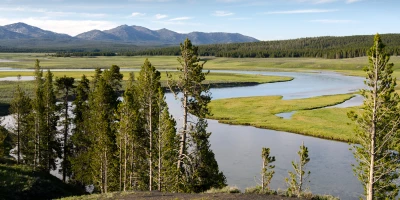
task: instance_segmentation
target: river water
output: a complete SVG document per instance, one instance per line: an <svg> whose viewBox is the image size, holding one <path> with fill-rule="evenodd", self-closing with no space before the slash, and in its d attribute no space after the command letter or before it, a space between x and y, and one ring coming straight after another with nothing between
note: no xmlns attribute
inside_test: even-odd
<svg viewBox="0 0 400 200"><path fill-rule="evenodd" d="M361 184L353 174L351 166L355 161L347 143L332 141L285 132L244 126L221 124L214 120L208 120L209 124L208 131L212 132L210 139L212 149L218 162L220 170L225 174L229 185L238 187L243 191L248 187L257 185L261 169L261 147L267 147L271 149L271 154L276 157L274 178L272 180L272 189L285 189L284 177L288 177L288 171L292 170L291 161L298 160L297 152L302 142L308 147L310 159L307 169L311 171L309 186L311 191L318 194L330 194L345 199L356 199L362 192ZM362 78L346 76L334 73L307 73L285 72L258 72L236 71L219 71L223 72L285 76L295 77L292 81L245 87L211 89L213 99L253 96L282 95L284 99L291 99L306 98L316 96L347 93L356 91L364 86ZM180 103L171 93L167 93L166 97L171 113L177 119L177 126L181 127L181 108ZM362 99L358 98L352 101L351 106L362 104Z"/></svg>
<svg viewBox="0 0 400 200"><path fill-rule="evenodd" d="M214 152L220 168L224 172L229 185L238 187L243 191L248 187L257 185L261 169L261 147L267 147L271 149L271 154L276 157L274 178L272 180L272 189L286 189L284 178L288 176L288 171L292 170L291 161L299 159L297 153L302 142L308 147L311 160L307 167L311 172L309 185L312 192L319 194L330 194L345 199L356 199L362 192L362 186L354 175L351 166L355 161L347 143L332 141L285 132L244 126L222 124L214 120L208 120L209 124L208 131L212 132L210 139L211 147ZM364 86L362 78L346 76L334 73L305 73L283 72L244 72L228 71L232 73L245 73L266 75L289 76L294 77L293 81L275 83L246 87L211 89L213 99L253 96L282 95L284 99L291 99L306 98L316 96L347 93L356 91ZM167 94L166 98L171 112L176 118L179 128L181 123L181 108L178 100L174 98L172 94ZM360 105L363 99L357 98L351 100L350 106Z"/></svg>

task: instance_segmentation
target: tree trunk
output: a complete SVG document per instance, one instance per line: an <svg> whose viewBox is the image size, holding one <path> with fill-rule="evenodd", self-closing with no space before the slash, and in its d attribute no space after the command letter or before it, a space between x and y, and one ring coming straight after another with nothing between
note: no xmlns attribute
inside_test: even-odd
<svg viewBox="0 0 400 200"><path fill-rule="evenodd" d="M370 150L370 159L369 174L369 178L367 187L367 200L372 200L374 196L374 187L373 189L374 183L374 176L375 148L376 130L377 110L377 94L378 74L378 48L376 48L376 53L377 57L374 64L374 75L373 86L374 84L373 91L373 101L372 120L372 124ZM378 43L376 43L375 46L378 47Z"/></svg>
<svg viewBox="0 0 400 200"><path fill-rule="evenodd" d="M183 95L184 95L183 100L183 110L184 108L183 123L182 134L180 144L179 156L178 161L178 169L181 169L182 167L182 159L184 152L186 144L186 140L187 124L187 117L188 113L187 102L188 98L187 96L187 92L185 91Z"/></svg>
<svg viewBox="0 0 400 200"><path fill-rule="evenodd" d="M21 121L20 116L20 112L18 107L17 112L17 141L18 139L17 143L18 147L17 145L17 164L20 164L20 119Z"/></svg>
<svg viewBox="0 0 400 200"><path fill-rule="evenodd" d="M150 95L149 102L149 111L148 115L149 119L148 125L149 123L149 130L150 134L149 143L150 150L149 151L149 191L152 191L152 184L153 180L152 168L152 100Z"/></svg>
<svg viewBox="0 0 400 200"><path fill-rule="evenodd" d="M68 90L67 88L64 100L65 108L65 117L64 138L63 155L63 170L62 168L63 174L63 182L66 182L66 170L67 152L67 148L68 140L67 142L68 132L68 97Z"/></svg>

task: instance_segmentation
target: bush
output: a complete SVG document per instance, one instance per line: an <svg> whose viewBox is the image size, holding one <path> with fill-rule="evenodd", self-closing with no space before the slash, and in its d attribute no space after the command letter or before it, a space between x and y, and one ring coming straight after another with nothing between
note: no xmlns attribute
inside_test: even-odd
<svg viewBox="0 0 400 200"><path fill-rule="evenodd" d="M241 193L241 191L235 186L233 187L229 186L225 186L227 187L219 188L212 188L204 192L205 193Z"/></svg>
<svg viewBox="0 0 400 200"><path fill-rule="evenodd" d="M246 188L245 193L248 194L262 194L273 195L277 195L277 191L266 189L263 191L261 186L258 186L254 187Z"/></svg>

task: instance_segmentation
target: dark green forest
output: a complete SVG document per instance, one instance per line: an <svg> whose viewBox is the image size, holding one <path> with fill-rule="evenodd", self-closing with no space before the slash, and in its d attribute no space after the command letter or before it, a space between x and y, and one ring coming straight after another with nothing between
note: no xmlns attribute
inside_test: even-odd
<svg viewBox="0 0 400 200"><path fill-rule="evenodd" d="M212 188L220 188L226 186L225 176L219 170L214 154L210 148L208 126L205 116L210 114L207 106L211 99L207 86L200 83L205 80L207 73L202 72L203 64L198 57L197 48L188 40L181 46L182 56L179 60L182 74L178 80L169 80L169 85L175 94L182 93L183 124L179 124L180 129L176 128L176 122L170 114L160 82L161 75L149 60L145 60L138 77L131 73L127 85L123 88L121 82L123 77L118 66L114 65L109 69L105 70L96 69L90 81L84 74L77 82L71 77L63 77L54 79L51 71L43 72L38 59L35 64L35 86L33 90L33 97L27 94L26 89L17 86L10 110L14 119L14 129L10 132L0 131L0 146L15 146L16 163L49 174L53 169L62 175L62 181L83 188L89 185L94 185L94 192L104 193L131 190L174 192L202 192ZM0 158L9 156L6 150L0 152ZM189 114L197 116L196 120L188 120ZM75 96L73 102L68 102L71 95ZM119 98L122 90L124 90L123 99ZM57 160L61 161L57 168Z"/></svg>
<svg viewBox="0 0 400 200"><path fill-rule="evenodd" d="M237 58L266 58L311 57L334 59L350 58L366 56L371 44L373 41L373 35L361 35L357 36L332 37L330 36L322 37L313 37L287 40L269 41L246 43L220 44L200 45L198 52L200 56L211 56ZM124 56L176 56L180 55L180 49L177 45L176 47L162 47L132 48L125 48L115 52L105 49L97 49L97 52L90 52L84 51L76 52L58 52L52 56L68 57L69 56L115 56L119 55ZM388 46L386 49L389 54L396 56L400 54L400 34L382 34L383 42Z"/></svg>

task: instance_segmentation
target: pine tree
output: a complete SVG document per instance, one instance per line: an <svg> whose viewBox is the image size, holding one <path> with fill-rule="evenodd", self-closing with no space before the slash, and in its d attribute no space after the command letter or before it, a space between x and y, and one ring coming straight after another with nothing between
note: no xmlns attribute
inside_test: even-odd
<svg viewBox="0 0 400 200"><path fill-rule="evenodd" d="M218 164L216 160L213 152L210 147L209 138L211 133L206 130L208 124L206 120L202 118L198 118L195 128L190 134L192 142L193 148L193 152L191 158L193 161L191 167L193 170L191 177L191 183L192 191L197 192L202 192L207 190L211 188L221 188L226 186L226 179L222 172L219 171Z"/></svg>
<svg viewBox="0 0 400 200"><path fill-rule="evenodd" d="M306 166L310 159L308 155L308 149L305 145L304 147L304 141L303 143L300 147L300 151L298 151L299 158L299 162L296 162L292 161L292 165L294 170L294 172L289 172L289 178L286 178L285 180L288 186L288 191L289 195L295 195L300 198L304 190L304 186L308 179L310 174L310 170L306 173Z"/></svg>
<svg viewBox="0 0 400 200"><path fill-rule="evenodd" d="M31 115L32 104L31 100L27 94L22 90L18 84L15 92L14 93L14 97L11 103L10 112L13 116L15 122L15 126L13 131L17 138L17 164L20 164L22 161L21 154L25 155L26 159L25 158L27 164L31 158L30 154L33 142L34 138L31 132L32 127L31 121L32 113Z"/></svg>
<svg viewBox="0 0 400 200"><path fill-rule="evenodd" d="M359 144L353 144L354 155L359 164L353 168L355 172L364 186L366 196L368 200L377 199L386 199L384 198L394 199L398 195L399 187L396 183L399 176L398 171L400 166L399 147L400 136L399 131L400 118L399 105L400 100L399 95L395 92L396 82L396 78L392 77L393 69L393 64L389 62L390 56L384 50L385 45L382 43L380 35L376 34L374 40L374 44L368 52L369 60L369 66L365 68L367 74L365 84L369 87L360 91L365 100L359 114L349 113L349 116L357 123L356 134Z"/></svg>
<svg viewBox="0 0 400 200"><path fill-rule="evenodd" d="M61 150L59 141L57 138L58 131L57 130L57 122L59 118L58 113L58 107L56 104L56 97L53 85L53 74L48 70L46 74L44 83L43 84L43 93L42 91L43 98L44 110L43 114L44 122L42 132L38 135L41 139L40 147L42 152L42 156L40 159L40 164L43 169L47 172L49 172L56 169L56 161L57 157L61 157Z"/></svg>
<svg viewBox="0 0 400 200"><path fill-rule="evenodd" d="M270 164L276 161L274 156L270 156L270 149L268 148L262 148L262 152L261 156L263 161L262 165L261 178L261 184L262 190L264 193L265 189L270 190L270 186L271 180L275 172L273 169L275 168L275 166Z"/></svg>
<svg viewBox="0 0 400 200"><path fill-rule="evenodd" d="M135 134L138 130L138 126L140 126L138 123L139 111L138 104L137 95L135 95L134 78L134 74L130 72L130 78L129 80L123 96L123 101L119 104L118 109L118 115L119 125L117 135L117 144L119 151L119 160L120 164L119 173L119 191L125 191L130 188L132 188L132 184L129 177L132 177L134 172L136 171L134 167L130 166L130 163L135 163L134 152L136 151L135 146Z"/></svg>
<svg viewBox="0 0 400 200"><path fill-rule="evenodd" d="M73 110L74 117L73 120L74 128L72 129L72 133L71 140L73 149L72 150L71 166L72 172L72 179L79 182L83 185L88 185L92 183L92 181L89 170L90 170L90 162L91 156L89 153L89 148L90 148L93 135L91 133L88 125L89 123L88 117L90 116L88 105L89 94L90 90L89 81L84 74L75 89L75 99L73 102L74 109Z"/></svg>
<svg viewBox="0 0 400 200"><path fill-rule="evenodd" d="M161 87L160 82L161 75L150 62L146 59L142 67L138 77L137 84L139 99L139 103L143 110L143 114L146 122L145 126L145 130L148 136L147 143L148 143L147 150L149 171L148 169L149 177L149 181L148 183L149 191L153 191L153 184L154 168L156 155L156 149L154 145L156 140L156 132L158 121L157 113L160 111L157 105L157 97L158 91Z"/></svg>
<svg viewBox="0 0 400 200"><path fill-rule="evenodd" d="M159 109L158 118L159 116L158 125L158 140L157 138L158 164L157 166L158 170L158 178L157 182L159 191L175 192L178 188L177 183L178 169L177 171L176 164L178 159L179 139L176 134L176 129L175 127L176 123L172 116L169 114L168 107L165 101L164 93L161 88L159 88L158 95L158 105Z"/></svg>
<svg viewBox="0 0 400 200"><path fill-rule="evenodd" d="M62 179L65 183L67 175L70 176L71 174L70 158L69 158L71 154L70 149L72 144L69 140L69 132L70 126L69 111L68 98L74 87L74 78L70 77L66 77L64 74L64 77L60 78L56 78L56 84L58 92L62 94L63 103L61 104L62 110L63 110L61 115L64 119L62 123L63 129L63 144L62 169L61 167L62 173Z"/></svg>
<svg viewBox="0 0 400 200"><path fill-rule="evenodd" d="M198 57L198 48L195 46L193 46L190 40L186 39L183 44L180 45L181 53L181 57L178 57L178 62L182 65L176 69L180 72L178 81L173 80L171 74L169 74L169 80L168 80L170 88L174 93L177 98L179 93L182 93L182 97L181 99L183 110L183 121L182 128L180 131L181 136L180 145L178 165L179 170L183 168L183 164L182 160L186 156L187 152L187 136L190 131L190 127L188 121L188 116L191 110L193 115L200 114L198 113L193 113L194 109L203 105L201 96L202 92L207 90L205 87L201 85L201 82L205 80L206 73L202 72L204 63L198 63L201 61Z"/></svg>
<svg viewBox="0 0 400 200"><path fill-rule="evenodd" d="M40 162L39 161L42 156L41 154L41 150L40 146L42 142L41 139L41 135L40 133L44 131L44 127L45 123L44 115L45 105L44 107L43 84L44 83L43 76L43 71L41 68L39 60L36 60L35 65L35 93L34 91L35 97L33 101L34 123L34 128L35 132L34 137L34 150L33 163L34 169L39 166L40 166Z"/></svg>
<svg viewBox="0 0 400 200"><path fill-rule="evenodd" d="M208 86L202 84L208 73L203 73L203 68L204 62L200 63L198 56L198 47L192 45L190 40L186 39L184 43L180 45L181 51L181 55L178 59L181 66L177 68L180 73L178 81L171 80L173 76L169 75L169 86L177 98L179 93L182 93L183 123L180 132L181 136L177 167L181 172L181 181L184 174L189 182L189 191L195 191L197 192L206 190L212 187L219 187L224 186L226 181L224 175L219 171L218 166L208 140L211 134L206 131L208 124L204 118L210 114L207 106L211 99ZM188 135L192 136L190 146L193 146L193 153L188 153ZM189 123L188 119L189 113L197 117L197 121Z"/></svg>
<svg viewBox="0 0 400 200"><path fill-rule="evenodd" d="M92 140L90 149L92 158L91 161L93 178L92 178L97 187L99 187L102 193L108 193L112 174L112 164L113 151L112 153L113 137L112 126L114 113L112 106L114 99L110 98L114 95L112 89L102 77L97 82L96 87L91 95L89 102L90 111L89 125L92 136Z"/></svg>

